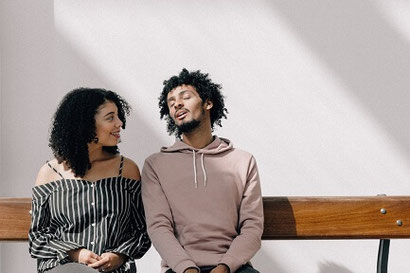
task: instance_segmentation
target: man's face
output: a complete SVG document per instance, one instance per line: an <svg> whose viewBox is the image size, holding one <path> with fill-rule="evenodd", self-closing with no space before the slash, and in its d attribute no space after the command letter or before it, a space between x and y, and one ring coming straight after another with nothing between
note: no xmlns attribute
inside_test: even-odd
<svg viewBox="0 0 410 273"><path fill-rule="evenodd" d="M167 102L168 104L170 117L171 117L177 126L181 133L185 133L189 132L198 127L201 122L206 118L205 110L210 110L209 103L203 103L203 102L198 93L193 86L189 85L182 85L173 89L168 93L167 98Z"/></svg>

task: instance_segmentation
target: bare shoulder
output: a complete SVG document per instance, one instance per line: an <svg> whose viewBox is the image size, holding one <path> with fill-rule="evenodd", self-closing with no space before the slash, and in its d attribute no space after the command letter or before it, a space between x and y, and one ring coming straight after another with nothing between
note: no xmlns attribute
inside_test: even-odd
<svg viewBox="0 0 410 273"><path fill-rule="evenodd" d="M126 178L130 178L136 180L140 180L140 172L138 167L136 163L132 160L126 157L124 157L122 173L122 176Z"/></svg>
<svg viewBox="0 0 410 273"><path fill-rule="evenodd" d="M37 175L35 186L37 186L49 183L50 182L60 179L59 175L46 163L40 169ZM49 161L49 164L52 166L56 166L54 165L58 164L56 159L52 159L54 160Z"/></svg>

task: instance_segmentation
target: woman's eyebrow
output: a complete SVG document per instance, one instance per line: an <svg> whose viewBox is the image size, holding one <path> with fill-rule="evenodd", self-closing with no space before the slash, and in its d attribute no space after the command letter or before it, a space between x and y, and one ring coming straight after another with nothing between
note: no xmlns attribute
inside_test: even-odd
<svg viewBox="0 0 410 273"><path fill-rule="evenodd" d="M110 112L104 115L104 117L109 116L107 115L115 114L115 112L113 111L111 112Z"/></svg>

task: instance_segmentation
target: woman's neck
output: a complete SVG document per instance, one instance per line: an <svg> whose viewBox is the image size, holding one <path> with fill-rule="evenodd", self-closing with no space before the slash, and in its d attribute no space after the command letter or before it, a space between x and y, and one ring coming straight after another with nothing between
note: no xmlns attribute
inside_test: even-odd
<svg viewBox="0 0 410 273"><path fill-rule="evenodd" d="M91 163L98 161L104 160L108 158L111 158L112 156L103 150L103 146L96 144L89 144L88 151L89 149L89 159Z"/></svg>

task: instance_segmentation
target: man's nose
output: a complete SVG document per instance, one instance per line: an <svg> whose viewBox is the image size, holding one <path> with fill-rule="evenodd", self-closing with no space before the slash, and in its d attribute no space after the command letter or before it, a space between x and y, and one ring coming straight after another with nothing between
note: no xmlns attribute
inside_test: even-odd
<svg viewBox="0 0 410 273"><path fill-rule="evenodd" d="M183 100L182 99L178 99L176 100L174 105L175 109L179 109L183 107Z"/></svg>

